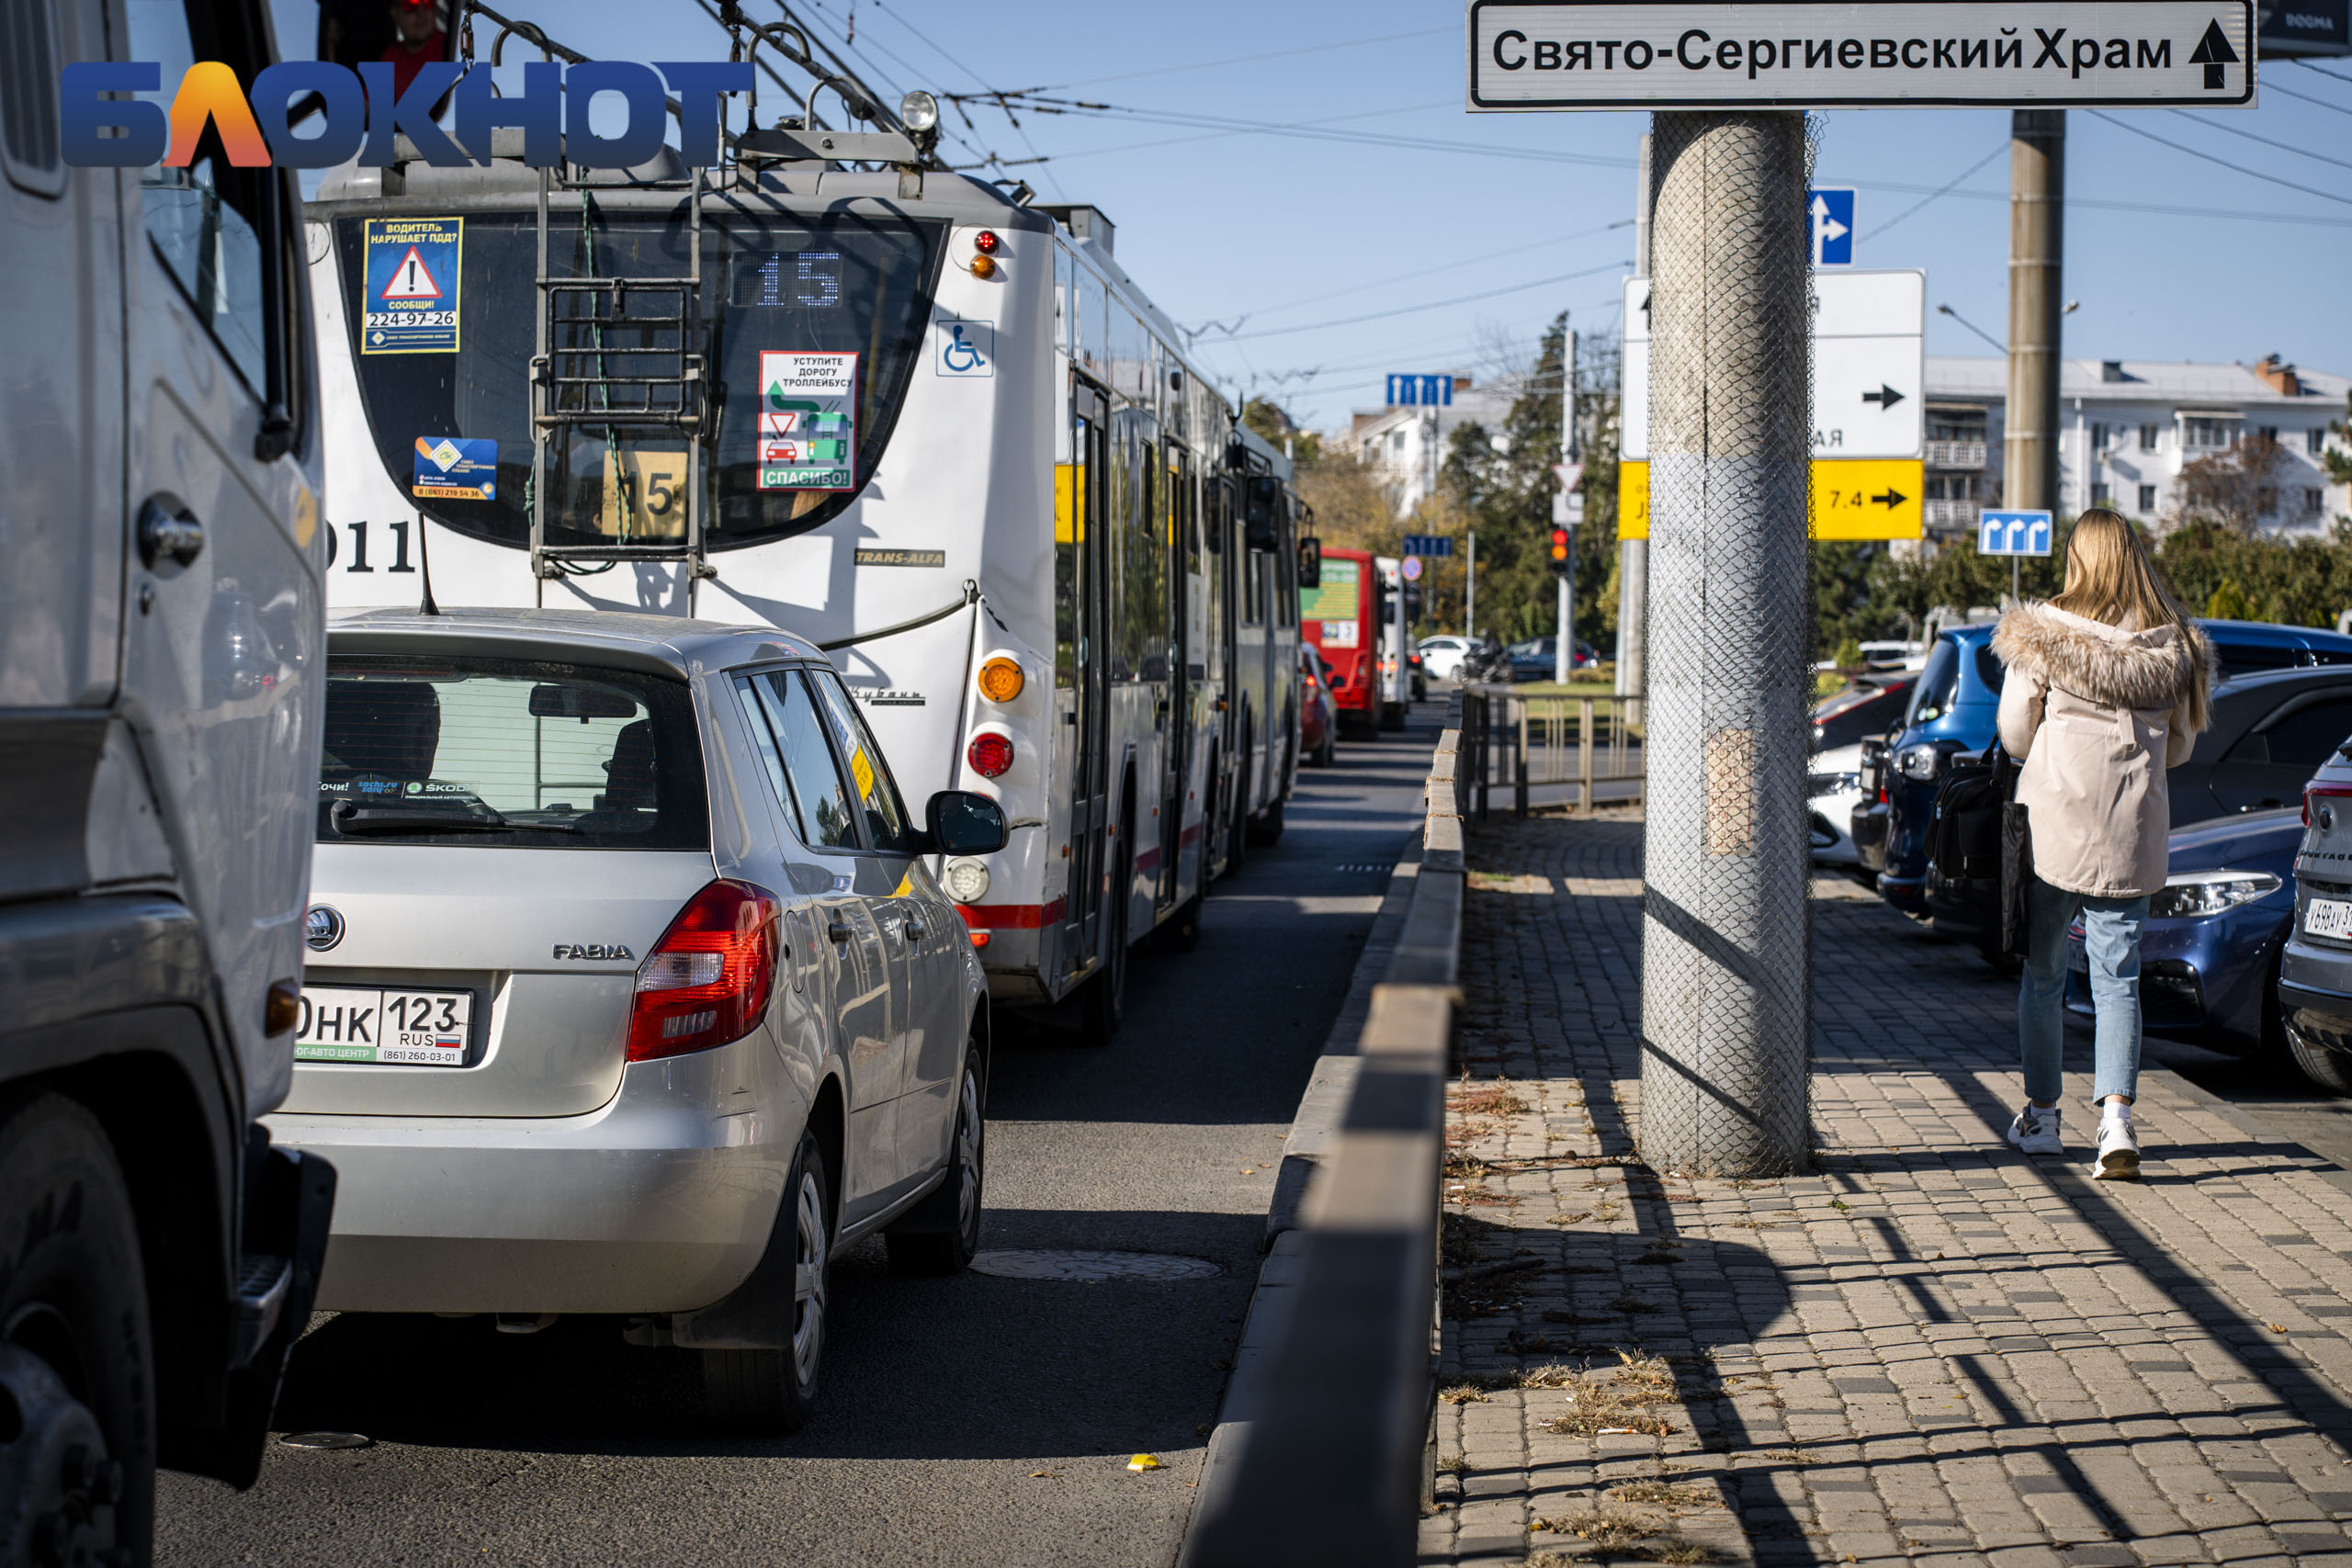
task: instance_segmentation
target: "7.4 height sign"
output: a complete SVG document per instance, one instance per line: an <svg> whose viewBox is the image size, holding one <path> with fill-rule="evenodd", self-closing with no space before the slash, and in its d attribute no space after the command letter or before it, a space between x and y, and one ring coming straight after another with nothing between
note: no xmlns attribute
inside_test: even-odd
<svg viewBox="0 0 2352 1568"><path fill-rule="evenodd" d="M1686 108L1945 106L2045 107L2251 106L2256 94L2253 0L2134 0L2129 4L2048 0L1774 0L1755 4L1615 4L1606 0L1470 0L1468 109L1491 112L1583 108Z"/></svg>

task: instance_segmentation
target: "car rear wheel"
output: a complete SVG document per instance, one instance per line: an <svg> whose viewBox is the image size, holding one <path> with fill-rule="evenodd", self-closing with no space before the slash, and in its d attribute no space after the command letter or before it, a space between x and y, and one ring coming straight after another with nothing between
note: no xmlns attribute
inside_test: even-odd
<svg viewBox="0 0 2352 1568"><path fill-rule="evenodd" d="M966 1269L978 1249L982 1219L985 1147L981 1060L977 1045L968 1049L960 1083L946 1178L939 1187L885 1235L892 1271L909 1275L949 1276Z"/></svg>
<svg viewBox="0 0 2352 1568"><path fill-rule="evenodd" d="M1335 766L1337 760L1337 722L1326 721L1319 753L1319 765L1326 768Z"/></svg>
<svg viewBox="0 0 2352 1568"><path fill-rule="evenodd" d="M706 1406L713 1420L737 1430L791 1433L804 1427L814 1412L827 1327L831 1202L825 1158L813 1132L805 1130L786 1185L786 1199L791 1212L794 1282L790 1342L785 1348L709 1349L701 1352Z"/></svg>
<svg viewBox="0 0 2352 1568"><path fill-rule="evenodd" d="M1284 829L1284 802L1278 797L1249 822L1248 836L1257 845L1270 847L1279 843Z"/></svg>
<svg viewBox="0 0 2352 1568"><path fill-rule="evenodd" d="M2324 1046L2307 1039L2289 1022L2284 1029L2286 1043L2297 1067L2319 1088L2338 1094L2352 1094L2352 1062Z"/></svg>
<svg viewBox="0 0 2352 1568"><path fill-rule="evenodd" d="M155 1443L153 1354L141 1255L129 1191L110 1141L88 1111L59 1095L42 1093L0 1100L0 1407L13 1417L0 1436L0 1472L14 1483L0 1498L0 1562L147 1562L152 1520Z"/></svg>

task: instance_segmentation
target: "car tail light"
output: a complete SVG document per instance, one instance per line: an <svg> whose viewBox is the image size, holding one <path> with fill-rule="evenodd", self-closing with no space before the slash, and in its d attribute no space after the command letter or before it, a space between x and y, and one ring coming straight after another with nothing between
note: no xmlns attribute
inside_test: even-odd
<svg viewBox="0 0 2352 1568"><path fill-rule="evenodd" d="M1014 749L1010 739L1001 734L990 732L977 735L967 747L967 761L974 771L987 778L998 778L1009 770L1014 759Z"/></svg>
<svg viewBox="0 0 2352 1568"><path fill-rule="evenodd" d="M2303 825L2307 828L2312 825L2313 797L2340 800L2352 799L2352 784L2307 784L2302 793L2301 814Z"/></svg>
<svg viewBox="0 0 2352 1568"><path fill-rule="evenodd" d="M632 1062L659 1059L727 1044L752 1032L765 1013L777 971L779 902L772 893L748 883L719 879L706 886L681 911L639 969L626 1057Z"/></svg>

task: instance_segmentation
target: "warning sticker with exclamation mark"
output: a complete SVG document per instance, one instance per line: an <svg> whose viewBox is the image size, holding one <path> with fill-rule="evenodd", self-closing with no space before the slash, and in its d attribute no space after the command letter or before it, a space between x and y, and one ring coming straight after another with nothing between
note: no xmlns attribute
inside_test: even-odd
<svg viewBox="0 0 2352 1568"><path fill-rule="evenodd" d="M365 354L455 353L460 345L462 218L401 218L366 220L360 307L360 353Z"/></svg>

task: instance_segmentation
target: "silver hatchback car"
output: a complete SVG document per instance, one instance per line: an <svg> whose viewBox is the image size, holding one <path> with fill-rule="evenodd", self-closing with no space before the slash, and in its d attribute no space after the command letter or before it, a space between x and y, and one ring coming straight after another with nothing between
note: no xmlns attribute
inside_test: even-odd
<svg viewBox="0 0 2352 1568"><path fill-rule="evenodd" d="M780 632L608 613L458 610L432 615L372 612L332 623L312 907L293 1089L269 1124L277 1143L331 1157L341 1181L317 1304L349 1313L497 1314L501 1327L526 1332L567 1313L616 1315L632 1342L699 1349L712 1414L733 1425L790 1430L809 1415L823 1350L829 1258L878 1229L900 1269L954 1272L971 1258L979 1230L989 1017L985 979L956 908L933 882L929 857L1001 849L1005 818L986 796L943 791L914 822L856 705L819 650Z"/></svg>

